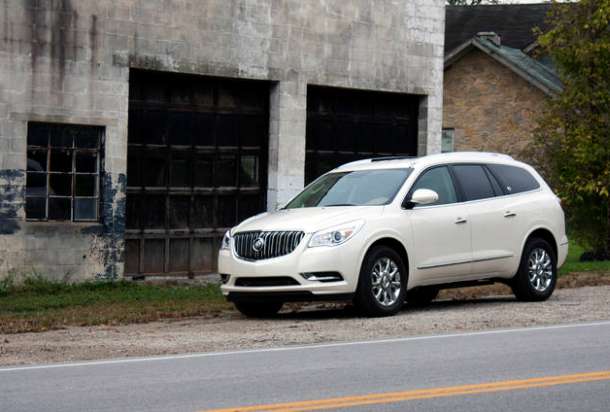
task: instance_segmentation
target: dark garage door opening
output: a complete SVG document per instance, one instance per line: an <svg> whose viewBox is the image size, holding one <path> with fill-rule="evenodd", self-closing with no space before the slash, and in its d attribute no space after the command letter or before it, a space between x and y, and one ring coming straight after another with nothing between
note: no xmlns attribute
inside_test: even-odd
<svg viewBox="0 0 610 412"><path fill-rule="evenodd" d="M344 163L359 159L389 155L417 155L418 111L420 96L414 95L356 90L315 86L308 86L307 97L306 153L305 182L309 183L322 174Z"/></svg>
<svg viewBox="0 0 610 412"><path fill-rule="evenodd" d="M216 268L216 256L219 242L225 230L245 218L264 210L266 201L269 95L270 85L266 82L226 79L189 75L132 70L130 75L128 155L126 247L125 272L126 276L161 275L174 274L188 276L213 272Z"/></svg>

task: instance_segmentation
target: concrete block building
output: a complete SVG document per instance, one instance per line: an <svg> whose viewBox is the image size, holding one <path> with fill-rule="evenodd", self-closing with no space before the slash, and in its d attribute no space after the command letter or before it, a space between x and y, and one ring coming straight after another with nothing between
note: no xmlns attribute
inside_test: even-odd
<svg viewBox="0 0 610 412"><path fill-rule="evenodd" d="M214 272L217 245L224 231L243 218L282 205L312 179L339 164L359 158L395 154L419 155L441 151L444 0L1 0L0 9L0 277L37 273L53 279L79 280L172 275L192 276Z"/></svg>

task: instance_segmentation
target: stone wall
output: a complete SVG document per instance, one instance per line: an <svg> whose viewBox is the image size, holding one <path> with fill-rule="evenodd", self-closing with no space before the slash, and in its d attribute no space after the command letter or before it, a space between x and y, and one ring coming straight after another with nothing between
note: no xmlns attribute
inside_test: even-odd
<svg viewBox="0 0 610 412"><path fill-rule="evenodd" d="M444 31L444 0L414 0L393 2L384 0L100 0L0 0L0 276L36 272L54 278L86 279L94 276L113 279L122 276L129 69L136 68L274 81L271 103L268 198L270 209L287 200L303 186L307 84L402 92L421 95L419 147L422 153L439 151L442 114L442 71ZM100 224L26 222L24 204L27 122L31 120L99 125L105 127L104 205Z"/></svg>
<svg viewBox="0 0 610 412"><path fill-rule="evenodd" d="M512 71L481 51L473 50L445 71L444 86L443 128L455 128L454 147L456 151L470 150L506 153L524 159L529 144L533 139L532 133L536 125L536 120L547 97L542 91L529 83Z"/></svg>

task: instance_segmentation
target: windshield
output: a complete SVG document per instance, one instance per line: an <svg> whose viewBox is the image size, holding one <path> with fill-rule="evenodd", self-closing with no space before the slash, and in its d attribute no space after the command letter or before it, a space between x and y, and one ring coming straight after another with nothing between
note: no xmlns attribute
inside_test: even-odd
<svg viewBox="0 0 610 412"><path fill-rule="evenodd" d="M289 209L311 207L349 206L375 206L389 204L394 198L396 194L412 171L409 167L404 169L383 169L330 173L322 176L307 187L284 208Z"/></svg>

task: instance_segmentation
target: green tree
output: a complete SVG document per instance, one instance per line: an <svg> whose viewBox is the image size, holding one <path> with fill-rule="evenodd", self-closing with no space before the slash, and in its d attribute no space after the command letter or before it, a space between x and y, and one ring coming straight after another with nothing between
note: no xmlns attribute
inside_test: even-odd
<svg viewBox="0 0 610 412"><path fill-rule="evenodd" d="M539 166L543 167L547 178L561 199L567 211L570 234L601 257L610 255L610 55L610 0L582 0L576 4L564 5L554 2L548 17L549 29L538 38L543 52L551 56L564 85L564 90L558 97L548 100L547 106L538 124L534 155Z"/></svg>
<svg viewBox="0 0 610 412"><path fill-rule="evenodd" d="M458 6L474 6L484 4L498 4L501 2L498 0L446 0L447 5Z"/></svg>

